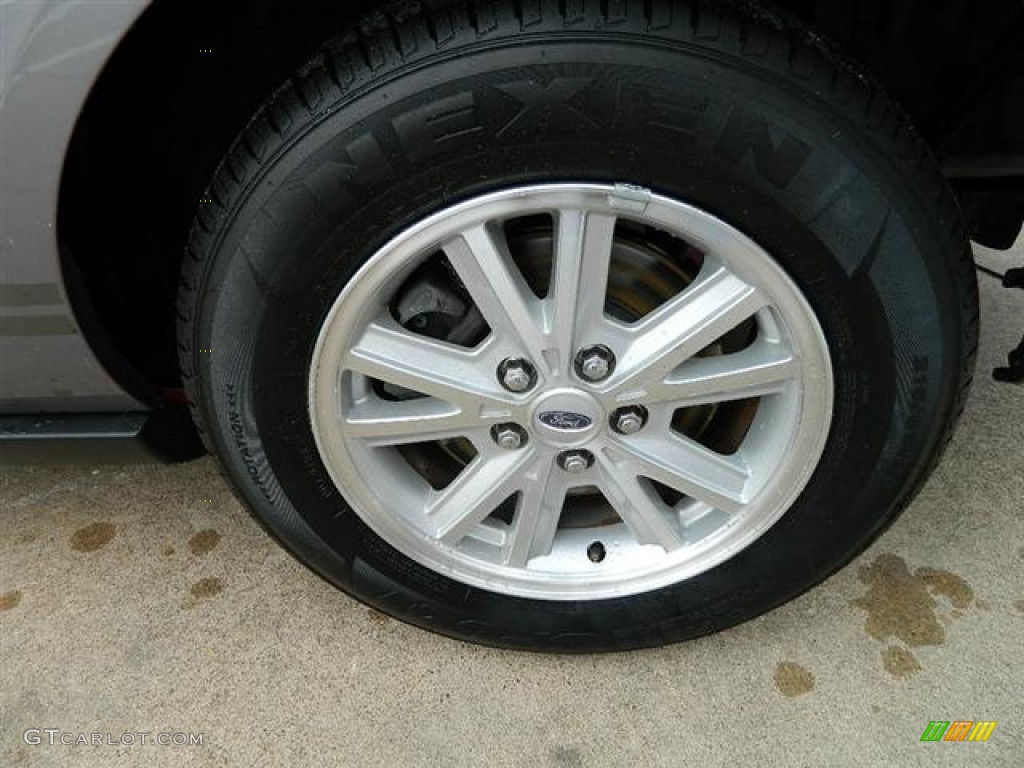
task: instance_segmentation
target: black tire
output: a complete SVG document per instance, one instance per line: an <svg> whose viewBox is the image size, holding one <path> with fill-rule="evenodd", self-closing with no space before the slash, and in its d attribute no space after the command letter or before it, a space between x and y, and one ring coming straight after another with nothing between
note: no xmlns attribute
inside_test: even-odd
<svg viewBox="0 0 1024 768"><path fill-rule="evenodd" d="M388 614L445 635L490 645L548 651L605 651L651 646L693 638L752 618L816 585L867 546L908 503L938 460L964 404L973 366L979 312L972 263L958 208L927 149L899 110L863 76L808 35L762 13L708 2L495 2L402 4L400 11L378 13L328 47L268 101L227 155L196 218L184 270L180 306L181 363L198 424L241 497L293 553L346 592ZM585 602L538 601L498 594L454 582L401 555L364 525L329 478L313 439L307 407L308 368L326 311L356 269L391 237L446 203L514 185L551 180L631 182L705 209L747 234L773 255L804 292L827 336L836 376L833 423L822 461L800 498L770 531L727 562L682 583L634 597ZM495 86L523 82L516 99Z"/></svg>

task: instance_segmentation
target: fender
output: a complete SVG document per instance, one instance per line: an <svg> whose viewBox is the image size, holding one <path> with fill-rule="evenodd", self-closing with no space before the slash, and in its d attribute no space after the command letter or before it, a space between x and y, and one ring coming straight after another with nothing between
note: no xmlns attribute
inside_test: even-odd
<svg viewBox="0 0 1024 768"><path fill-rule="evenodd" d="M61 167L78 117L92 87L122 37L149 4L149 0L121 0L115 3L74 0L58 3L39 0L1 1L0 5L0 123L0 202L0 368L0 413L146 411L146 406L126 393L101 366L81 331L70 305L60 261L56 225ZM7 282L16 275L17 283Z"/></svg>

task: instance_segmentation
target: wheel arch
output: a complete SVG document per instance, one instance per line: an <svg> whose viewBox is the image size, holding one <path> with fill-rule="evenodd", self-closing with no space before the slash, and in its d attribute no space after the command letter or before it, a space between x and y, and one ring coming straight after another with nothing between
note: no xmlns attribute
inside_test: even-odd
<svg viewBox="0 0 1024 768"><path fill-rule="evenodd" d="M174 304L187 233L206 186L220 160L259 103L333 35L380 1L374 0L329 4L308 0L246 0L236 3L205 3L200 0L156 0L143 7L98 74L79 115L64 160L56 217L61 268L74 314L96 356L121 386L151 407L181 398L175 359Z"/></svg>

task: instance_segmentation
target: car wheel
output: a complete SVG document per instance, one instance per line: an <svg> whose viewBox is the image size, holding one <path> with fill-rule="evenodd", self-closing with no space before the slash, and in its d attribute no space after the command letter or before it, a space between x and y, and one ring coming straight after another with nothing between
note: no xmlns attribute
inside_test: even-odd
<svg viewBox="0 0 1024 768"><path fill-rule="evenodd" d="M185 265L181 301L182 365L198 423L241 496L292 551L343 590L390 615L451 636L498 646L567 651L626 649L686 639L747 620L806 590L849 561L896 517L933 467L963 405L972 368L978 317L974 278L957 208L926 149L900 112L850 64L762 12L683 3L529 4L505 0L379 13L330 45L267 102L226 157L197 216Z"/></svg>

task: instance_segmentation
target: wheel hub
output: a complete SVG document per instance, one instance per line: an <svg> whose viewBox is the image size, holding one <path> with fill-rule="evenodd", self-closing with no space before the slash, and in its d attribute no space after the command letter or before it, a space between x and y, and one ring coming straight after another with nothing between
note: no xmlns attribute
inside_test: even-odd
<svg viewBox="0 0 1024 768"><path fill-rule="evenodd" d="M553 448L562 449L587 445L600 432L605 420L602 408L595 398L582 390L571 388L556 388L540 395L533 406L532 426L540 442Z"/></svg>

